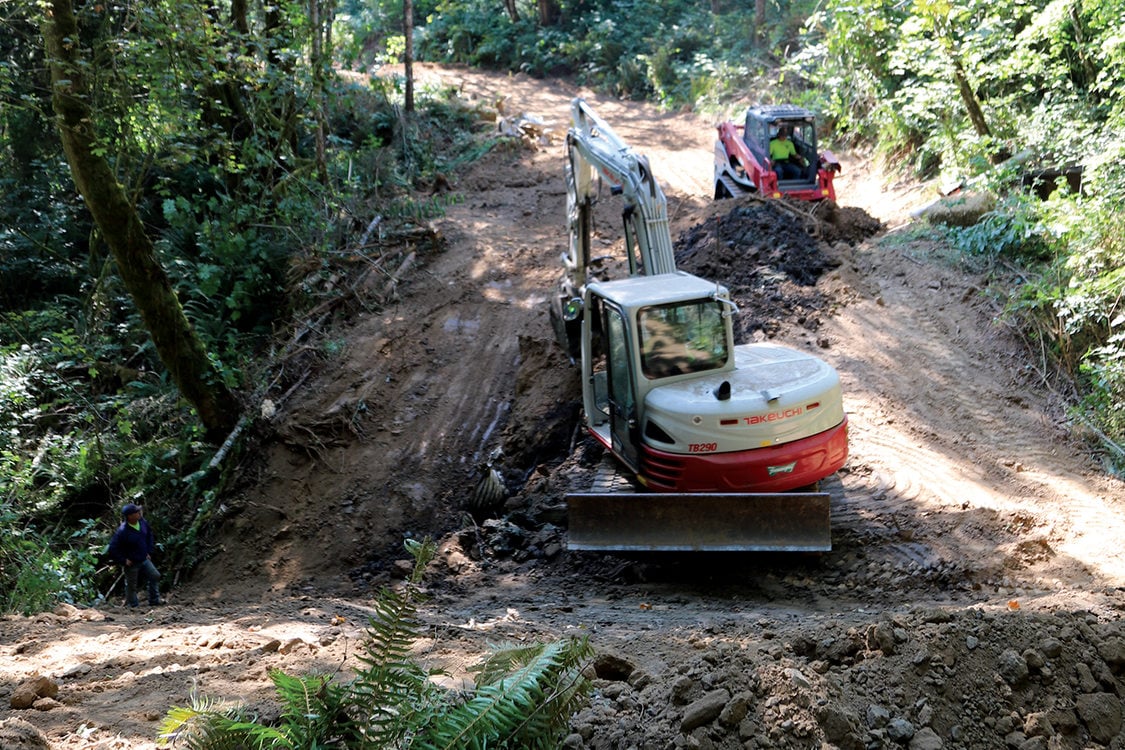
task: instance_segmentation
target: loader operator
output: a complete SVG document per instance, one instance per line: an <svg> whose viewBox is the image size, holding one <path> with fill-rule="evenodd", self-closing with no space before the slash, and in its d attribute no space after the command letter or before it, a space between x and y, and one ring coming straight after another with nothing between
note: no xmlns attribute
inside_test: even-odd
<svg viewBox="0 0 1125 750"><path fill-rule="evenodd" d="M788 137L788 131L787 127L780 127L775 138L770 140L769 149L769 155L773 164L773 168L779 180L798 179L801 175L801 168L806 165L805 159L798 154L795 145Z"/></svg>

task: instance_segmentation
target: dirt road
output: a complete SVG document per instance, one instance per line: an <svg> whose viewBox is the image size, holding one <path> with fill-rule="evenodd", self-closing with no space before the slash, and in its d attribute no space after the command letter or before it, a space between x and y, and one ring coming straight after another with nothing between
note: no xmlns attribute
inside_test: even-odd
<svg viewBox="0 0 1125 750"><path fill-rule="evenodd" d="M889 228L873 241L832 247L838 265L819 280L815 326L780 315L766 334L788 345L814 350L840 370L851 427L851 459L826 485L832 496L834 551L817 557L731 556L634 558L566 553L549 510L569 484L581 480L583 444L564 462L573 440L573 381L552 341L545 306L566 241L562 139L571 97L583 94L627 141L648 155L668 196L675 238L710 213L711 121L596 96L560 82L428 68L422 76L456 89L484 113L525 113L545 120L554 142L497 149L452 186L464 198L435 223L445 249L419 249L417 265L393 306L359 315L329 336L339 353L271 419L277 435L231 509L215 558L171 595L172 605L139 615L112 608L4 620L0 681L12 687L38 672L58 681L57 706L3 713L40 728L55 748L149 748L166 707L187 702L190 693L250 700L270 715L268 670L336 669L353 655L373 589L394 580L403 537L439 534L446 550L431 575L431 600L418 656L459 676L490 642L588 634L599 652L595 702L573 721L572 748L957 747L1079 748L1124 745L1121 674L1125 670L1123 486L1101 474L1037 372L1039 367L1003 324L983 282L947 260L944 249L910 229L908 210L930 199L924 190L884 182L872 165L846 159L838 190L842 206L862 209ZM481 525L469 520L464 506L489 460L499 467L510 492L506 514ZM616 236L609 221L598 225L608 245Z"/></svg>

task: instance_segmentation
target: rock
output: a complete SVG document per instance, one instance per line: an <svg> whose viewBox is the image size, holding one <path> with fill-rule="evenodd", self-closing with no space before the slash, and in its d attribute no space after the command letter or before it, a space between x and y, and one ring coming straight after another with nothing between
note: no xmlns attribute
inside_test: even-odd
<svg viewBox="0 0 1125 750"><path fill-rule="evenodd" d="M1027 661L1013 649L1007 649L998 656L997 670L1003 679L1010 685L1017 685L1028 677L1029 669Z"/></svg>
<svg viewBox="0 0 1125 750"><path fill-rule="evenodd" d="M817 712L817 717L826 740L834 745L841 746L849 736L857 734L859 729L856 721L849 713L836 706L828 706Z"/></svg>
<svg viewBox="0 0 1125 750"><path fill-rule="evenodd" d="M1029 648L1022 653L1022 656L1029 668L1038 671L1042 669L1046 664L1046 657L1039 649Z"/></svg>
<svg viewBox="0 0 1125 750"><path fill-rule="evenodd" d="M653 679L652 675L640 669L633 669L626 680L631 687L638 691L642 691L651 684L653 683Z"/></svg>
<svg viewBox="0 0 1125 750"><path fill-rule="evenodd" d="M68 603L59 603L52 612L57 616L69 620L79 619L80 616L78 608Z"/></svg>
<svg viewBox="0 0 1125 750"><path fill-rule="evenodd" d="M1120 732L1122 724L1122 709L1120 699L1115 695L1108 693L1092 693L1077 696L1076 703L1077 715L1086 726L1090 734L1091 739L1101 744L1107 744Z"/></svg>
<svg viewBox="0 0 1125 750"><path fill-rule="evenodd" d="M897 743L904 744L910 741L915 736L915 729L912 723L905 719L896 717L888 722L886 729L888 738Z"/></svg>
<svg viewBox="0 0 1125 750"><path fill-rule="evenodd" d="M87 662L81 662L67 667L60 675L61 678L69 678L83 676L92 671L92 665Z"/></svg>
<svg viewBox="0 0 1125 750"><path fill-rule="evenodd" d="M1034 712L1028 714L1025 719L1023 729L1024 733L1029 737L1050 737L1054 735L1055 731L1046 712Z"/></svg>
<svg viewBox="0 0 1125 750"><path fill-rule="evenodd" d="M1116 671L1119 671L1125 664L1125 639L1119 637L1115 637L1103 641L1098 644L1097 651L1100 657Z"/></svg>
<svg viewBox="0 0 1125 750"><path fill-rule="evenodd" d="M1070 709L1052 709L1046 713L1046 718L1050 723L1054 730L1066 734L1071 734L1077 730L1079 725L1078 718L1074 710Z"/></svg>
<svg viewBox="0 0 1125 750"><path fill-rule="evenodd" d="M1061 641L1053 637L1049 637L1041 640L1038 646L1039 650L1048 658L1052 659L1056 659L1062 655L1063 647Z"/></svg>
<svg viewBox="0 0 1125 750"><path fill-rule="evenodd" d="M793 668L788 668L786 673L795 688L799 690L807 690L811 689L811 685L807 678L803 674L800 670Z"/></svg>
<svg viewBox="0 0 1125 750"><path fill-rule="evenodd" d="M718 718L720 723L725 726L730 727L738 726L747 715L751 701L751 695L747 692L741 692L734 695L731 699L724 707Z"/></svg>
<svg viewBox="0 0 1125 750"><path fill-rule="evenodd" d="M10 698L10 707L19 710L31 708L37 699L44 697L55 698L59 692L58 684L49 678L41 675L36 676L20 684L14 689Z"/></svg>
<svg viewBox="0 0 1125 750"><path fill-rule="evenodd" d="M1083 693L1092 693L1098 690L1098 682L1094 677L1088 665L1084 663L1078 663L1075 667L1075 671L1078 690Z"/></svg>
<svg viewBox="0 0 1125 750"><path fill-rule="evenodd" d="M31 707L35 710L44 712L49 711L62 706L63 704L53 698L45 697L36 699Z"/></svg>
<svg viewBox="0 0 1125 750"><path fill-rule="evenodd" d="M943 742L939 735L930 727L923 727L910 739L908 744L909 750L940 750L944 747Z"/></svg>
<svg viewBox="0 0 1125 750"><path fill-rule="evenodd" d="M938 624L947 623L952 620L952 614L946 610L938 607L934 607L926 610L922 613L921 618L924 623L931 624Z"/></svg>
<svg viewBox="0 0 1125 750"><path fill-rule="evenodd" d="M463 550L460 545L455 539L447 542L440 547L438 558L445 566L448 571L455 575L471 568L472 562L470 558Z"/></svg>
<svg viewBox="0 0 1125 750"><path fill-rule="evenodd" d="M686 708L680 726L681 732L687 733L696 728L712 722L719 717L730 698L729 692L725 689L719 689L709 692Z"/></svg>
<svg viewBox="0 0 1125 750"><path fill-rule="evenodd" d="M29 723L19 718L11 718L0 721L0 748L7 750L51 750L51 746L47 739L39 730Z"/></svg>
<svg viewBox="0 0 1125 750"><path fill-rule="evenodd" d="M694 680L686 675L682 675L673 682L671 689L671 697L673 705L684 705L690 700L689 696L696 690L696 684Z"/></svg>
<svg viewBox="0 0 1125 750"><path fill-rule="evenodd" d="M888 710L882 706L873 704L867 708L866 715L867 726L872 729L880 729L886 726L890 720L890 714Z"/></svg>
<svg viewBox="0 0 1125 750"><path fill-rule="evenodd" d="M866 645L869 651L880 651L887 656L893 655L895 651L895 641L893 627L888 623L881 622L873 625L868 628L865 636Z"/></svg>
<svg viewBox="0 0 1125 750"><path fill-rule="evenodd" d="M917 215L934 223L958 227L969 227L978 223L983 216L995 208L995 198L988 194L963 192L942 198L919 211Z"/></svg>

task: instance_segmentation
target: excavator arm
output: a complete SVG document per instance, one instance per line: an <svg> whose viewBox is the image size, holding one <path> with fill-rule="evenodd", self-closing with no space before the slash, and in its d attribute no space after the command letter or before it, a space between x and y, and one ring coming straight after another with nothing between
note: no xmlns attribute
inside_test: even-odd
<svg viewBox="0 0 1125 750"><path fill-rule="evenodd" d="M584 100L577 98L572 103L572 124L567 137L567 176L570 247L564 262L576 290L583 289L591 261L590 242L591 214L598 187L596 177L609 186L611 193L623 197L623 218L631 276L670 273L676 271L668 220L666 199L660 186L654 178L647 158L635 152L620 139L608 124L598 117Z"/></svg>

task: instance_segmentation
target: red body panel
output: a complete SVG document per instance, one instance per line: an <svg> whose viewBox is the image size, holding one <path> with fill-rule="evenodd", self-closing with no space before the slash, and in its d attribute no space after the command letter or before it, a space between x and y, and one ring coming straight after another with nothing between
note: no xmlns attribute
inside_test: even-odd
<svg viewBox="0 0 1125 750"><path fill-rule="evenodd" d="M848 456L847 417L838 426L807 438L776 446L730 453L696 454L677 454L660 451L646 445L640 445L641 480L650 490L670 492L782 492L808 486L834 473L844 465Z"/></svg>

